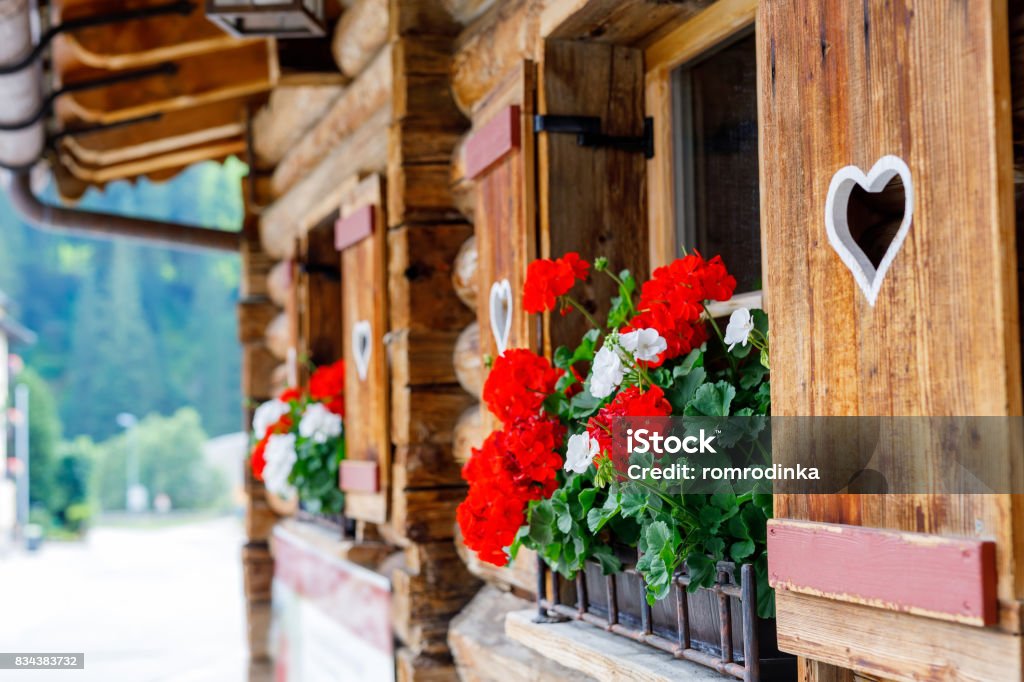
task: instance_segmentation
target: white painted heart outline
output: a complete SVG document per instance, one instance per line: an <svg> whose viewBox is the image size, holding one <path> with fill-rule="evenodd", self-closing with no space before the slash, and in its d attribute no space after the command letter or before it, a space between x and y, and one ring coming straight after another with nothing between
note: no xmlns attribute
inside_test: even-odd
<svg viewBox="0 0 1024 682"><path fill-rule="evenodd" d="M852 165L842 168L833 176L828 192L825 209L826 226L829 242L853 275L855 280L865 295L870 305L874 306L886 274L896 255L902 247L911 225L914 205L914 191L910 170L903 160L893 155L887 155L878 160L866 175L860 168ZM869 193L879 193L897 175L902 179L905 197L905 207L904 216L899 228L877 268L871 262L851 235L848 223L848 205L850 196L855 186L859 185Z"/></svg>
<svg viewBox="0 0 1024 682"><path fill-rule="evenodd" d="M358 376L361 381L365 381L367 376L372 349L371 336L372 329L369 320L359 320L353 325L351 342L352 344L352 352L354 359Z"/></svg>
<svg viewBox="0 0 1024 682"><path fill-rule="evenodd" d="M497 351L500 356L507 348L512 322L513 303L511 286L508 278L492 283L489 300L489 316L491 329L495 342Z"/></svg>

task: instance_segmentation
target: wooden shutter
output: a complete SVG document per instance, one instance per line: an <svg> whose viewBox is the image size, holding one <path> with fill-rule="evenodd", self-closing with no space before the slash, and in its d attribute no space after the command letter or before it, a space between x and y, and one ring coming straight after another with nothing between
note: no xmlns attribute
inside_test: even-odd
<svg viewBox="0 0 1024 682"><path fill-rule="evenodd" d="M599 256L607 257L615 271L628 267L641 280L648 271L649 236L647 226L646 159L642 153L605 147L582 147L574 134L542 133L538 135L538 187L541 242L544 256L558 257L569 251L578 251L588 262ZM546 40L539 92L539 112L548 115L600 117L603 134L630 137L642 135L644 123L644 87L643 52L637 49L596 42L563 40ZM577 312L563 318L556 313L545 322L545 341L549 348L576 345L589 325ZM574 289L573 294L585 306L600 311L601 320L612 296L617 294L610 278L595 272L588 287Z"/></svg>
<svg viewBox="0 0 1024 682"><path fill-rule="evenodd" d="M340 485L346 494L345 512L349 517L374 522L386 522L388 510L388 482L390 478L391 445L388 424L388 375L384 337L388 328L387 296L386 225L383 213L383 179L375 174L364 180L343 200L335 234L337 247L341 250L343 339L346 379L345 415L346 457L340 469Z"/></svg>
<svg viewBox="0 0 1024 682"><path fill-rule="evenodd" d="M758 3L762 225L772 337L772 408L775 415L1000 415L1021 414L1019 331L1017 327L1006 3L929 0L845 2L792 0ZM995 540L1000 630L985 629L783 590L777 594L780 647L807 657L891 679L929 679L956 671L957 679L1021 679L1021 655L1020 632L1022 586L1021 501L1009 495L917 495L853 496L777 495L776 517ZM909 230L872 306L825 235L825 204L833 174L851 163L866 172L885 154L904 159L913 178L915 207ZM813 663L809 663L808 679L848 679ZM831 556L807 556L807 562L828 562ZM1021 453L1006 451L1007 465Z"/></svg>
<svg viewBox="0 0 1024 682"><path fill-rule="evenodd" d="M534 185L534 148L531 127L534 108L534 64L525 61L476 106L473 117L473 132L466 142L463 161L467 177L475 182L476 208L474 214L478 261L479 293L477 299L481 354L495 358L503 351L496 336L503 335L506 348L537 348L537 334L522 306L522 291L527 264L537 255L536 207Z"/></svg>

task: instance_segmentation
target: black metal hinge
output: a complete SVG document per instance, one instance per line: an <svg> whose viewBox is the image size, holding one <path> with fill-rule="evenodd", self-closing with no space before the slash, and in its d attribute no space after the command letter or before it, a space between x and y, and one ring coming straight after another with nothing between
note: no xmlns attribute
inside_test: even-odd
<svg viewBox="0 0 1024 682"><path fill-rule="evenodd" d="M630 152L643 153L646 159L654 158L653 132L653 120L650 116L644 119L644 130L642 135L636 137L607 135L602 130L601 117L590 116L543 115L534 115L534 133L543 132L561 134L576 134L578 146L617 149Z"/></svg>

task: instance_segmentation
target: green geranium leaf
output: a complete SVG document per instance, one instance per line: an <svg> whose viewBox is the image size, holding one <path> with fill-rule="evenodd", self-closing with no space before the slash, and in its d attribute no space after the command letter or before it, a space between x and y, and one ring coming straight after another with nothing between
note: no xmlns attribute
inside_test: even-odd
<svg viewBox="0 0 1024 682"><path fill-rule="evenodd" d="M738 563L752 555L755 550L755 543L751 540L742 540L731 544L730 553L732 560Z"/></svg>
<svg viewBox="0 0 1024 682"><path fill-rule="evenodd" d="M568 370L572 363L573 354L568 347L560 346L554 351L552 360L554 367L564 370Z"/></svg>
<svg viewBox="0 0 1024 682"><path fill-rule="evenodd" d="M622 567L621 563L610 547L603 545L596 546L591 555L595 559L599 562L603 575L610 575L620 572Z"/></svg>
<svg viewBox="0 0 1024 682"><path fill-rule="evenodd" d="M736 394L736 389L726 381L720 381L713 384L703 384L697 388L693 398L686 406L684 413L689 416L711 416L724 417L729 415L729 411L732 401Z"/></svg>

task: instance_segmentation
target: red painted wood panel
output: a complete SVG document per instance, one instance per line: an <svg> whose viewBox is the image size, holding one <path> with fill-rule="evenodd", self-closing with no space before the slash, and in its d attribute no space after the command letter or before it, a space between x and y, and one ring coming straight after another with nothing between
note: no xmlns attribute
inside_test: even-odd
<svg viewBox="0 0 1024 682"><path fill-rule="evenodd" d="M337 250L341 251L357 243L373 233L375 221L375 210L373 205L366 205L357 209L347 216L338 220L335 224L335 246Z"/></svg>
<svg viewBox="0 0 1024 682"><path fill-rule="evenodd" d="M837 524L775 519L769 522L767 542L770 584L775 588L976 625L991 625L997 622L995 543L990 541L869 528Z"/></svg>
<svg viewBox="0 0 1024 682"><path fill-rule="evenodd" d="M474 179L514 149L519 148L521 141L520 106L514 105L506 108L496 115L471 136L466 143L465 152L465 173L467 178Z"/></svg>
<svg viewBox="0 0 1024 682"><path fill-rule="evenodd" d="M339 479L341 489L348 492L363 492L374 493L378 492L380 487L379 478L379 467L378 462L353 460L343 460L340 466Z"/></svg>

